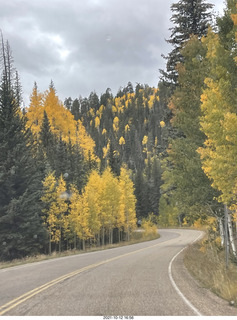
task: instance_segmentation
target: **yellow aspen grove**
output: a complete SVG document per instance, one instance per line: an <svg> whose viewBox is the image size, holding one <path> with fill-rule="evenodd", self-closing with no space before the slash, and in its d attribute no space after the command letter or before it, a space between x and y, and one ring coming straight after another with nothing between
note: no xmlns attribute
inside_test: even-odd
<svg viewBox="0 0 237 320"><path fill-rule="evenodd" d="M130 238L130 234L136 227L136 199L134 193L134 186L132 180L130 179L129 172L126 168L121 168L120 176L119 178L120 194L120 215L121 223L124 219L124 229L127 234L127 239L129 242ZM119 225L122 226L122 224Z"/></svg>
<svg viewBox="0 0 237 320"><path fill-rule="evenodd" d="M44 111L46 111L51 127L52 132L59 137L60 135L63 141L69 142L69 138L73 145L78 143L81 148L86 160L88 160L90 155L91 160L98 161L94 151L95 145L94 141L87 133L85 128L80 120L76 121L74 117L70 111L66 109L56 94L54 87L51 85L49 89L43 94L38 93L36 85L34 88L31 97L31 102L29 107L27 110L28 126L32 127L31 128L33 133L37 135L40 131L44 115Z"/></svg>
<svg viewBox="0 0 237 320"><path fill-rule="evenodd" d="M203 165L203 169L206 174L212 181L212 186L221 192L220 201L227 204L232 204L237 202L237 198L234 189L237 184L237 175L236 177L237 167L236 161L237 155L237 141L236 130L237 124L236 107L235 103L236 99L236 94L232 84L231 73L226 69L228 65L220 64L228 59L228 52L222 46L217 35L209 31L207 38L203 40L207 47L208 51L207 56L210 62L211 66L210 78L205 79L206 88L201 97L203 116L200 123L203 131L207 137L203 148L199 148L198 151L200 153Z"/></svg>

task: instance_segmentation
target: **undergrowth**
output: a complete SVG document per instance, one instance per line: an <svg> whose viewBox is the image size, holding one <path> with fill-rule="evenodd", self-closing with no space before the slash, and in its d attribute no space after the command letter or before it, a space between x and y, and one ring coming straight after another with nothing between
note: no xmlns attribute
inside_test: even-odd
<svg viewBox="0 0 237 320"><path fill-rule="evenodd" d="M192 275L205 287L209 289L216 294L221 297L225 299L235 306L237 307L237 266L236 262L230 256L228 267L226 267L225 257L225 253L223 249L217 241L213 242L206 238L201 241L194 244L188 247L184 259L184 263L187 268Z"/></svg>
<svg viewBox="0 0 237 320"><path fill-rule="evenodd" d="M154 232L154 228L149 229L148 227L145 231L142 229L132 232L130 239L130 241L122 241L118 243L103 245L105 246L98 246L100 247L95 246L87 247L86 250L74 250L76 249L59 252L54 252L50 255L42 254L35 256L31 256L20 259L16 259L11 261L5 262L1 262L0 260L0 269L31 263L46 260L62 257L70 256L73 255L82 254L86 252L90 252L103 250L113 248L129 245L147 241L155 240L161 236L158 233L156 227L156 232Z"/></svg>

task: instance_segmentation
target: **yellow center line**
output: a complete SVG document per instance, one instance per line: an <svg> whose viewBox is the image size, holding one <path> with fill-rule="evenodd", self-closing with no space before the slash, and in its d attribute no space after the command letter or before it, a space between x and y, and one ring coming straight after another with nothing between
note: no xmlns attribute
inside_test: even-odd
<svg viewBox="0 0 237 320"><path fill-rule="evenodd" d="M166 242L173 240L174 239L171 239L151 246L140 249L124 254L93 264L87 266L62 276L51 281L24 294L16 298L1 306L0 307L0 316L1 316L12 309L36 295L41 292L63 281L79 274L83 272L101 265L111 262L130 255L149 249L160 245Z"/></svg>

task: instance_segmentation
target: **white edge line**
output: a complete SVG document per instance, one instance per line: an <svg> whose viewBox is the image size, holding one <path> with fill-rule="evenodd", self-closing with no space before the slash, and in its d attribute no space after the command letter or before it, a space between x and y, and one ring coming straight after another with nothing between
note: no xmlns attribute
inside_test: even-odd
<svg viewBox="0 0 237 320"><path fill-rule="evenodd" d="M169 277L172 284L174 288L179 295L188 306L193 310L196 315L201 316L203 316L202 315L192 304L184 295L180 290L176 284L173 278L172 273L172 264L173 262L176 258L187 246L186 246L177 253L172 259L169 264L168 271ZM203 232L202 234L198 236L195 240L192 241L192 243L196 242L202 235L203 237Z"/></svg>

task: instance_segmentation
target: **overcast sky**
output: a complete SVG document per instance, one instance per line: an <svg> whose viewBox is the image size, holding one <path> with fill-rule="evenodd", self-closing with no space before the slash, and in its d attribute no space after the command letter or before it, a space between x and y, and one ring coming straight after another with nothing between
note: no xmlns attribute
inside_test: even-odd
<svg viewBox="0 0 237 320"><path fill-rule="evenodd" d="M91 91L96 91L99 96L109 87L115 95L120 86L124 86L130 81L135 85L139 83L157 87L159 76L159 69L165 68L165 62L161 54L167 54L171 49L164 40L170 37L169 29L170 25L169 20L171 16L170 5L178 0L0 0L0 25L4 38L9 41L13 54L15 65L20 75L24 96L24 101L27 106L35 80L41 93L47 89L52 78L58 94L62 102L67 97L75 98L80 96L87 97ZM215 4L215 11L222 14L225 0L209 0L208 2Z"/></svg>

